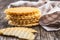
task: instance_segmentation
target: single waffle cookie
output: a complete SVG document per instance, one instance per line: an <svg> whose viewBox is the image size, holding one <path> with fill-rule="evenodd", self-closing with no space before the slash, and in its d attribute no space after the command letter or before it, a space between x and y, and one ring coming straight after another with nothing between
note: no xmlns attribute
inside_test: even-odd
<svg viewBox="0 0 60 40"><path fill-rule="evenodd" d="M8 28L0 29L0 36L1 34L4 35L9 36L13 36L23 39L34 40L35 36L33 33L36 33L37 31L33 29L29 28L17 27L11 27L13 28Z"/></svg>
<svg viewBox="0 0 60 40"><path fill-rule="evenodd" d="M38 19L40 18L40 14L38 13L37 13L33 15L25 15L27 16L23 15L22 16L16 15L6 15L6 18L11 19L35 19L33 18Z"/></svg>
<svg viewBox="0 0 60 40"><path fill-rule="evenodd" d="M39 12L39 9L32 7L18 7L14 8L10 8L5 10L4 12L7 14L13 15L11 14L16 15L27 15L34 14Z"/></svg>
<svg viewBox="0 0 60 40"><path fill-rule="evenodd" d="M40 24L37 22L37 23L25 24L16 23L11 21L10 21L7 23L13 26L19 26L23 27L21 26L27 27L31 27L35 25L36 25Z"/></svg>

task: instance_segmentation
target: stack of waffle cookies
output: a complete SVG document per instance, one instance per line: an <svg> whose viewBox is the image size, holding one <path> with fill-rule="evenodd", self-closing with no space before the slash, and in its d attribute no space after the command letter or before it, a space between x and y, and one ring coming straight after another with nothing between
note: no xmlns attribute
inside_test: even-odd
<svg viewBox="0 0 60 40"><path fill-rule="evenodd" d="M30 7L18 7L14 8L10 8L5 10L6 16L7 21L8 19L8 24L16 26L31 26L38 25L39 24L39 20L41 16L40 10L38 8Z"/></svg>

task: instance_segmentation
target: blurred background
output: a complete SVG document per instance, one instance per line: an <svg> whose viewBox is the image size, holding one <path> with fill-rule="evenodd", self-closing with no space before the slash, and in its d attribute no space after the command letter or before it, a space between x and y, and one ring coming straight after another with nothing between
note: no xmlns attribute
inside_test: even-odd
<svg viewBox="0 0 60 40"><path fill-rule="evenodd" d="M37 0L22 0L25 1L39 1Z"/></svg>

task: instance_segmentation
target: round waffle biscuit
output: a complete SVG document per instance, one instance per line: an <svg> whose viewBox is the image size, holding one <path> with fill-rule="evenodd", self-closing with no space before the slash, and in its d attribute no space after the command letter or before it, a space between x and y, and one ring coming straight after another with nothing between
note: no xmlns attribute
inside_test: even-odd
<svg viewBox="0 0 60 40"><path fill-rule="evenodd" d="M15 23L11 21L10 21L7 23L13 26L26 26L30 27L38 25L40 23L36 23L28 24L22 25Z"/></svg>
<svg viewBox="0 0 60 40"><path fill-rule="evenodd" d="M24 16L26 15L21 16L13 15L6 15L6 19L31 19L35 18L36 19L40 19L41 15L40 17L40 13L37 13L33 15Z"/></svg>
<svg viewBox="0 0 60 40"><path fill-rule="evenodd" d="M6 14L13 15L25 15L30 14L28 15L33 14L40 12L39 11L39 9L32 7L18 7L14 8L11 8L7 9L4 11Z"/></svg>
<svg viewBox="0 0 60 40"><path fill-rule="evenodd" d="M21 25L27 24L36 23L37 22L38 24L39 20L37 19L32 19L30 20L8 20L16 23L17 23Z"/></svg>

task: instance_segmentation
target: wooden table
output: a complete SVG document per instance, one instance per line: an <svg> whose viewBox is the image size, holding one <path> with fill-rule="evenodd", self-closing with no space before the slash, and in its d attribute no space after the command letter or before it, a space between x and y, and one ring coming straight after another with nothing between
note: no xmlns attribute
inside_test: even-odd
<svg viewBox="0 0 60 40"><path fill-rule="evenodd" d="M38 31L38 32L37 36L35 40L60 40L60 31L54 32L48 32L44 30L41 26L36 26L38 27L32 27ZM7 9L7 5L12 2L19 1L17 0L0 0L0 29L3 28L5 28L9 26L7 23L8 22L4 19L5 15L3 12L6 7ZM0 35L0 40L20 40L20 39L13 37L1 36Z"/></svg>

